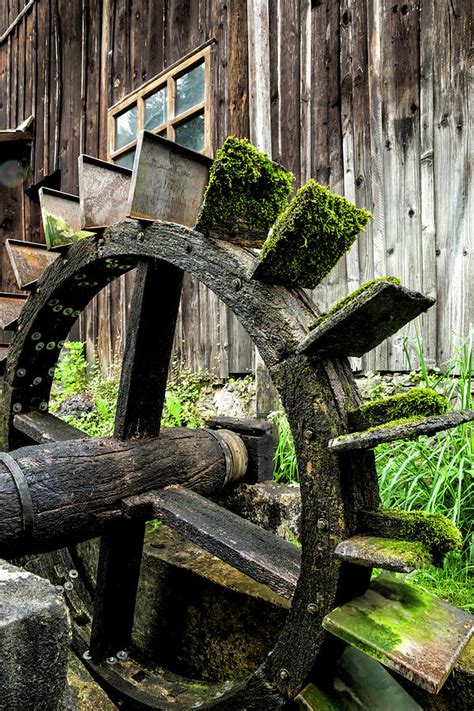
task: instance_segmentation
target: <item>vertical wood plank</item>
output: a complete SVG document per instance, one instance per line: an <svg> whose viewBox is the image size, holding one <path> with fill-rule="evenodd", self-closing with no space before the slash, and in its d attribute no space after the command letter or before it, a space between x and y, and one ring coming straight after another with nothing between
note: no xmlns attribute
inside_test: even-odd
<svg viewBox="0 0 474 711"><path fill-rule="evenodd" d="M436 299L437 278L436 247L435 194L434 171L434 93L433 58L434 47L433 40L434 6L432 2L421 0L420 9L420 186L422 257L422 289L424 294ZM436 304L420 317L421 331L427 363L431 366L436 365L436 332L438 304Z"/></svg>
<svg viewBox="0 0 474 711"><path fill-rule="evenodd" d="M473 19L473 8L471 3L460 0L450 3L436 2L433 25L435 53L433 70L436 78L434 101L435 206L436 226L438 323L438 362L442 363L449 357L454 343L467 334L474 307L473 273L474 267L471 223L473 211L472 181L468 156L472 155L472 150L469 146L469 124L473 114L473 96L469 65L469 48Z"/></svg>

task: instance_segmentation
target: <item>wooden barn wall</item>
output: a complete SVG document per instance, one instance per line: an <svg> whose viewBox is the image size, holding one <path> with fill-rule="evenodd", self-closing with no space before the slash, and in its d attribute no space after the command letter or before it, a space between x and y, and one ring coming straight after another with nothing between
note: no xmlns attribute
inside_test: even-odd
<svg viewBox="0 0 474 711"><path fill-rule="evenodd" d="M37 124L30 183L61 169L61 190L77 193L77 156L82 152L106 158L107 107L210 38L217 39L213 75L215 147L229 134L251 137L296 174L298 185L313 177L375 213L371 227L313 296L322 310L366 280L389 274L400 275L406 285L437 297L437 305L418 322L430 363L444 361L454 340L467 332L474 311L472 241L468 220L472 213L472 188L469 164L468 124L472 109L472 73L468 53L472 35L472 4L467 0L344 0L74 0L37 0L0 47L0 128L13 127L33 113ZM248 339L227 309L194 279L186 280L176 339L176 354L189 368L207 368L223 376L252 369L254 352ZM133 280L132 274L101 292L81 321L81 334L88 339L90 352L107 365L121 353ZM6 236L21 236L22 226L28 239L41 240L38 208L19 194L11 199L9 219L0 221L0 247ZM415 333L413 324L363 359L364 369L404 370L403 336ZM2 0L0 7L0 35L19 14L27 0Z"/></svg>

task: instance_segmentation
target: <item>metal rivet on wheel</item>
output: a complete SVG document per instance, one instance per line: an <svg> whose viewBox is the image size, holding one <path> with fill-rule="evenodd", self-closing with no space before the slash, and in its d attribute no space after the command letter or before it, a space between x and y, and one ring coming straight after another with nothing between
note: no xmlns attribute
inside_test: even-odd
<svg viewBox="0 0 474 711"><path fill-rule="evenodd" d="M83 659L87 660L91 660L92 658L91 654L89 650L87 650L82 654Z"/></svg>
<svg viewBox="0 0 474 711"><path fill-rule="evenodd" d="M63 593L64 591L64 589L63 585L56 585L55 587L58 592Z"/></svg>
<svg viewBox="0 0 474 711"><path fill-rule="evenodd" d="M51 377L54 377L55 373L55 367L51 367L48 371L48 375Z"/></svg>
<svg viewBox="0 0 474 711"><path fill-rule="evenodd" d="M45 344L43 344L45 343L41 341L36 344L35 349L36 351L40 351L43 350Z"/></svg>
<svg viewBox="0 0 474 711"><path fill-rule="evenodd" d="M240 290L242 286L242 282L241 279L237 278L233 280L232 281L232 287L236 290Z"/></svg>
<svg viewBox="0 0 474 711"><path fill-rule="evenodd" d="M328 521L325 519L320 519L317 521L317 525L318 531L323 532L327 531L329 527Z"/></svg>
<svg viewBox="0 0 474 711"><path fill-rule="evenodd" d="M107 664L112 665L116 664L117 663L117 659L115 656L111 656L106 659Z"/></svg>
<svg viewBox="0 0 474 711"><path fill-rule="evenodd" d="M48 305L53 307L57 305L59 302L59 300L57 299L53 299L48 302Z"/></svg>
<svg viewBox="0 0 474 711"><path fill-rule="evenodd" d="M57 344L58 349L62 349L64 345L65 341L64 340L60 340Z"/></svg>
<svg viewBox="0 0 474 711"><path fill-rule="evenodd" d="M41 339L41 333L39 332L34 332L31 337L33 341L37 341Z"/></svg>
<svg viewBox="0 0 474 711"><path fill-rule="evenodd" d="M13 412L17 413L21 412L22 408L22 406L20 403L17 403L13 404Z"/></svg>
<svg viewBox="0 0 474 711"><path fill-rule="evenodd" d="M53 350L55 347L57 342L51 341L49 342L48 342L46 347L48 351L49 350Z"/></svg>
<svg viewBox="0 0 474 711"><path fill-rule="evenodd" d="M203 705L203 701L198 701L200 700L196 701L191 705L191 708L197 708Z"/></svg>
<svg viewBox="0 0 474 711"><path fill-rule="evenodd" d="M288 671L289 670L282 668L279 673L280 679L285 680L287 680L288 679L290 675Z"/></svg>
<svg viewBox="0 0 474 711"><path fill-rule="evenodd" d="M79 310L77 310L73 312L72 316L76 318L81 314L81 311Z"/></svg>
<svg viewBox="0 0 474 711"><path fill-rule="evenodd" d="M129 655L127 654L129 653L124 650L121 650L117 652L116 656L119 660L123 661L127 660Z"/></svg>
<svg viewBox="0 0 474 711"><path fill-rule="evenodd" d="M24 377L26 374L26 369L24 368L19 368L17 371L17 376L20 377Z"/></svg>
<svg viewBox="0 0 474 711"><path fill-rule="evenodd" d="M73 569L71 569L68 574L71 579L77 579L79 576L79 574L77 570Z"/></svg>
<svg viewBox="0 0 474 711"><path fill-rule="evenodd" d="M64 588L66 591L70 591L74 589L74 586L72 582L68 581L64 583Z"/></svg>
<svg viewBox="0 0 474 711"><path fill-rule="evenodd" d="M314 437L314 431L311 429L309 428L304 430L304 438L309 441L313 439Z"/></svg>
<svg viewBox="0 0 474 711"><path fill-rule="evenodd" d="M38 376L33 379L33 385L37 385L41 384L42 380L42 377Z"/></svg>
<svg viewBox="0 0 474 711"><path fill-rule="evenodd" d="M69 316L73 313L73 309L69 307L67 308L65 308L62 315Z"/></svg>
<svg viewBox="0 0 474 711"><path fill-rule="evenodd" d="M62 310L62 306L61 304L57 304L57 305L53 307L53 312L58 313Z"/></svg>
<svg viewBox="0 0 474 711"><path fill-rule="evenodd" d="M307 610L309 614L316 614L318 609L316 604L314 603L309 603L307 607Z"/></svg>
<svg viewBox="0 0 474 711"><path fill-rule="evenodd" d="M40 403L39 407L40 411L44 412L47 411L48 407L48 403L44 401Z"/></svg>
<svg viewBox="0 0 474 711"><path fill-rule="evenodd" d="M139 232L137 236L137 240L141 242L144 240L144 234L143 232Z"/></svg>

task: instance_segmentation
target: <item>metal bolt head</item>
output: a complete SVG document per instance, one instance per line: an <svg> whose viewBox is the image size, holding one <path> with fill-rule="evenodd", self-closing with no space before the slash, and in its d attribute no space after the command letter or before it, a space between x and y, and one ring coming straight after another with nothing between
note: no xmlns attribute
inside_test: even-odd
<svg viewBox="0 0 474 711"><path fill-rule="evenodd" d="M117 652L116 656L118 660L123 661L127 660L129 655L127 654L129 653L124 650L121 650Z"/></svg>
<svg viewBox="0 0 474 711"><path fill-rule="evenodd" d="M87 660L91 660L92 658L91 654L89 650L87 650L82 654L83 659Z"/></svg>
<svg viewBox="0 0 474 711"><path fill-rule="evenodd" d="M309 614L313 614L312 615L317 613L317 605L314 603L309 603L307 607L307 610Z"/></svg>
<svg viewBox="0 0 474 711"><path fill-rule="evenodd" d="M236 291L240 290L242 286L242 283L241 279L237 278L232 280L232 286Z"/></svg>
<svg viewBox="0 0 474 711"><path fill-rule="evenodd" d="M71 569L68 574L71 579L77 579L79 576L79 574L77 570L73 569Z"/></svg>
<svg viewBox="0 0 474 711"><path fill-rule="evenodd" d="M64 583L64 589L68 591L70 591L74 589L74 586L72 582L68 581Z"/></svg>
<svg viewBox="0 0 474 711"><path fill-rule="evenodd" d="M137 236L137 240L141 242L144 240L144 234L143 232L139 232Z"/></svg>
<svg viewBox="0 0 474 711"><path fill-rule="evenodd" d="M304 430L304 438L308 441L312 440L314 437L314 431L310 428L308 428Z"/></svg>
<svg viewBox="0 0 474 711"><path fill-rule="evenodd" d="M106 663L110 665L113 665L117 663L117 659L115 656L111 656L106 659Z"/></svg>
<svg viewBox="0 0 474 711"><path fill-rule="evenodd" d="M283 668L283 669L280 670L279 675L281 680L285 680L289 679L290 674L289 674L288 670L287 670Z"/></svg>
<svg viewBox="0 0 474 711"><path fill-rule="evenodd" d="M323 532L327 531L329 527L328 521L325 519L319 519L317 522L317 527L318 531Z"/></svg>

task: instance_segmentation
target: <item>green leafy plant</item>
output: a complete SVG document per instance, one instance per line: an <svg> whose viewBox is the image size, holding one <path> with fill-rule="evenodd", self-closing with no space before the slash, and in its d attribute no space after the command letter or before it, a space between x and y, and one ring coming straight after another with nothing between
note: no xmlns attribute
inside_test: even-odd
<svg viewBox="0 0 474 711"><path fill-rule="evenodd" d="M86 389L87 383L87 374L88 364L85 355L85 344L77 341L67 341L64 345L60 358L55 371L55 388L54 392L58 397L58 399L68 395L79 393Z"/></svg>
<svg viewBox="0 0 474 711"><path fill-rule="evenodd" d="M278 435L278 440L274 458L274 470L273 474L274 480L280 483L290 485L295 485L299 482L298 475L298 466L293 437L285 412L281 409L270 414L269 419L275 424Z"/></svg>

